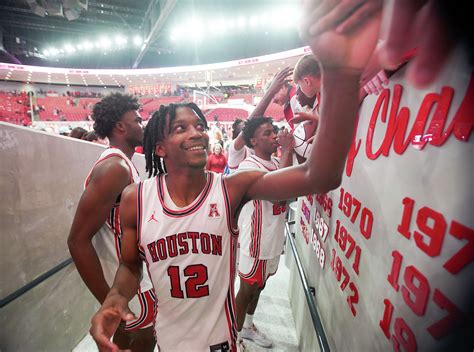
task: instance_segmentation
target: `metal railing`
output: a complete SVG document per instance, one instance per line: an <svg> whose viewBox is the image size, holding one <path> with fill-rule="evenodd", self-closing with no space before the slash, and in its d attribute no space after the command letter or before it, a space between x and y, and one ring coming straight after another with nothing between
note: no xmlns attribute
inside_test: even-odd
<svg viewBox="0 0 474 352"><path fill-rule="evenodd" d="M308 306L311 317L318 341L319 347L322 352L329 352L330 350L324 329L319 315L316 306L315 301L315 297L313 300L314 288L312 292L310 287L300 259L299 254L297 250L295 240L291 231L289 225L293 225L296 221L291 221L286 223L286 227L287 239L289 240L295 260L298 271L301 281Z"/></svg>
<svg viewBox="0 0 474 352"><path fill-rule="evenodd" d="M8 304L15 300L35 287L59 271L73 262L72 258L69 258L36 278L27 284L12 293L6 297L0 300L0 308L2 308Z"/></svg>

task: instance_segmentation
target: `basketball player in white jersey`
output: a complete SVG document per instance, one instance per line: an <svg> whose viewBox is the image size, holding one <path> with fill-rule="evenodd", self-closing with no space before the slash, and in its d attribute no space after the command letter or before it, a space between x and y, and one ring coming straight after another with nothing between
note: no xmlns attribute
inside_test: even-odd
<svg viewBox="0 0 474 352"><path fill-rule="evenodd" d="M111 145L100 156L85 181L85 189L78 205L68 240L69 248L79 273L94 296L102 304L111 286L119 264L122 233L119 215L120 209L119 204L122 191L127 185L140 181L138 172L131 160L135 147L142 144L143 130L138 112L139 105L136 98L116 93L108 96L95 105L93 110L94 130L102 138L108 137ZM130 349L134 351L152 351L155 344L153 333L154 295L148 276L145 272L140 288L136 290L130 306L138 318L121 325L115 334L114 341L122 349Z"/></svg>
<svg viewBox="0 0 474 352"><path fill-rule="evenodd" d="M379 20L372 17L350 35L342 36L334 32L325 32L320 36L323 40L311 43L321 57L323 94L320 124L313 149L306 163L273 172L257 171L241 171L227 177L206 172L208 141L205 118L200 110L193 104L170 106L154 113L145 130L144 146L148 171L157 176L140 184L129 185L122 194L121 221L123 232L121 261L114 283L101 308L92 319L91 333L100 349L118 351L110 338L122 319L127 321L134 318L126 304L138 289L142 270L142 260L145 260L157 297L158 307L155 325L157 341L161 351L175 350L194 351L237 350L237 339L233 295L235 231L240 210L248 201L259 200L280 201L307 194L324 193L339 186L346 158L352 139L358 108L358 95L360 75L377 40L371 36Z"/></svg>
<svg viewBox="0 0 474 352"><path fill-rule="evenodd" d="M280 257L283 250L286 212L286 202L275 202L255 200L244 205L239 216L240 242L239 265L240 286L236 298L237 327L243 338L251 340L263 347L271 347L272 343L265 335L258 330L253 322L253 318L258 302L260 294L264 287L269 276L276 273ZM245 170L261 170L268 172L291 166L293 158L294 138L286 129L279 132L278 137L274 130L271 117L255 117L246 121L242 134L247 146L254 150L254 154L246 158L240 165L238 171ZM280 144L282 148L282 153L280 159L273 156Z"/></svg>
<svg viewBox="0 0 474 352"><path fill-rule="evenodd" d="M287 90L289 84L287 80L293 72L291 68L286 67L276 74L269 87L260 101L250 115L249 118L257 116L263 116L266 110L272 101L278 97L278 101L282 101L286 99L288 103L288 107L290 107L289 96L288 98ZM231 173L236 171L242 161L248 156L253 154L253 150L247 147L241 133L239 133L232 141L229 146L228 166ZM293 104L292 102L290 111L292 111L291 116L293 118L293 112L294 106L298 106L300 103ZM299 111L297 108L294 112ZM285 103L280 104L285 106ZM295 97L294 96L296 102L296 95Z"/></svg>

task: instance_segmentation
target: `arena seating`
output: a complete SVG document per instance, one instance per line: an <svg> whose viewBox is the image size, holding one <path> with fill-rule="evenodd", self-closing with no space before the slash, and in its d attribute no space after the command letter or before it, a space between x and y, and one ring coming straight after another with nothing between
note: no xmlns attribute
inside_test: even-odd
<svg viewBox="0 0 474 352"><path fill-rule="evenodd" d="M243 99L245 103L249 104L253 104L253 99L255 95L256 94L234 94L230 96L229 99Z"/></svg>
<svg viewBox="0 0 474 352"><path fill-rule="evenodd" d="M141 115L144 120L148 120L151 114L155 111L159 109L161 105L166 105L172 103L177 103L182 101L184 99L180 96L172 96L168 97L152 98L147 98L148 101L145 102L145 99L140 99L140 103L142 104L142 108L140 112Z"/></svg>
<svg viewBox="0 0 474 352"><path fill-rule="evenodd" d="M25 93L19 95L2 92L0 92L0 121L8 122L10 123L22 125L31 125L31 119L29 118L27 113L28 109L27 102L28 104L28 98Z"/></svg>
<svg viewBox="0 0 474 352"><path fill-rule="evenodd" d="M238 118L243 119L247 118L249 114L246 110L235 108L217 108L207 111L205 114L208 121L214 121L214 117L216 116L218 117L218 121L233 121Z"/></svg>

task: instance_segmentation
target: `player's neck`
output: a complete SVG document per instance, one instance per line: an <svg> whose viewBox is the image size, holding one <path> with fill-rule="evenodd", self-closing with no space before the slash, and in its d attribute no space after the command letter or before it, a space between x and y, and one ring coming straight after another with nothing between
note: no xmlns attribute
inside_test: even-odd
<svg viewBox="0 0 474 352"><path fill-rule="evenodd" d="M269 154L263 151L258 149L254 149L255 155L264 160L270 161L271 159L271 155L273 154Z"/></svg>
<svg viewBox="0 0 474 352"><path fill-rule="evenodd" d="M135 151L136 150L127 143L123 141L121 141L114 139L110 139L109 137L110 147L111 147L119 149L131 160Z"/></svg>
<svg viewBox="0 0 474 352"><path fill-rule="evenodd" d="M190 204L197 198L204 188L207 182L207 177L204 169L189 169L185 170L181 170L178 172L174 172L169 169L166 178L166 184L170 197L177 206L182 207L188 206Z"/></svg>

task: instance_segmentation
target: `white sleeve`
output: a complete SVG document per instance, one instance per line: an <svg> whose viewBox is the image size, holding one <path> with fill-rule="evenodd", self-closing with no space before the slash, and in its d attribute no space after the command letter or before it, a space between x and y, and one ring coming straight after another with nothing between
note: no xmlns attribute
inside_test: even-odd
<svg viewBox="0 0 474 352"><path fill-rule="evenodd" d="M257 164L253 162L248 160L244 160L239 164L238 168L239 172L241 170L262 170Z"/></svg>
<svg viewBox="0 0 474 352"><path fill-rule="evenodd" d="M239 150L236 150L234 144L235 144L235 140L230 143L228 153L228 166L231 172L236 170L241 162L244 161L247 156L247 152L246 151L247 147L245 146Z"/></svg>

